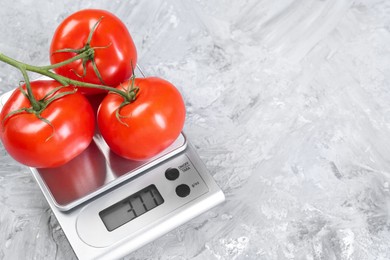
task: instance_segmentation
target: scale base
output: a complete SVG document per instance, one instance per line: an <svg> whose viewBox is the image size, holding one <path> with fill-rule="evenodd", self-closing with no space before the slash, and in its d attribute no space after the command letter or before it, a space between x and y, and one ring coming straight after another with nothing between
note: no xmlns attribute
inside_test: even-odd
<svg viewBox="0 0 390 260"><path fill-rule="evenodd" d="M39 172L33 170L32 172L75 253L80 260L87 259L118 259L145 245L224 201L224 195L213 179L200 159L192 145L187 144L185 150L144 171L135 178L130 179L122 183L113 189L99 195L68 211L64 211L58 208L42 182ZM112 231L108 231L99 215L101 211L150 185L155 185L160 192L164 202L139 217L120 226ZM170 181L169 174L166 174L167 170L173 168L178 169L180 177ZM177 188L181 185L189 186L189 194L183 196Z"/></svg>

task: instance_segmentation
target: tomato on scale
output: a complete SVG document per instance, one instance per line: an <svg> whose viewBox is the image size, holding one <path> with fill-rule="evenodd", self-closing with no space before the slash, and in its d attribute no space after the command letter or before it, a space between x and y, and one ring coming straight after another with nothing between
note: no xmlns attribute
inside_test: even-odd
<svg viewBox="0 0 390 260"><path fill-rule="evenodd" d="M171 83L163 79L155 77L150 77L146 78L133 78L117 87L117 89L126 91L130 97L126 101L122 96L115 93L110 93L105 97L100 105L98 112L97 119L99 129L104 139L113 152L125 158L133 160L146 160L156 155L173 143L180 134L184 124L186 112L184 102L180 93Z"/></svg>
<svg viewBox="0 0 390 260"><path fill-rule="evenodd" d="M35 98L38 103L37 108L32 107L31 102L26 96L27 92L25 86L15 90L5 104L0 115L0 137L3 144L8 153L17 161L27 166L39 168L48 168L63 165L84 151L90 145L94 132L94 116L92 108L88 101L82 94L75 92L74 87L63 87L59 82L52 80L39 80L31 82L31 89Z"/></svg>
<svg viewBox="0 0 390 260"><path fill-rule="evenodd" d="M86 9L74 13L61 22L57 28L52 39L50 49L50 60L53 65L70 59L88 49L92 49L90 56L77 60L54 69L56 73L71 79L89 83L106 85L114 87L123 82L131 77L134 65L136 67L137 57L136 48L131 36L125 24L118 18L108 11L95 9ZM80 91L86 94L93 94L105 91L98 88L85 88L81 87Z"/></svg>

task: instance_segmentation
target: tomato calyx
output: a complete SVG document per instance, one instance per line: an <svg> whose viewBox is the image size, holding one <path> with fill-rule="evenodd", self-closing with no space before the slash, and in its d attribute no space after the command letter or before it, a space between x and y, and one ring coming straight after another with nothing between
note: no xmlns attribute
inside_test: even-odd
<svg viewBox="0 0 390 260"><path fill-rule="evenodd" d="M52 134L45 140L48 141L54 134L54 130L55 130L53 126L49 120L41 116L41 113L53 102L65 96L73 94L77 92L77 89L75 88L70 91L65 91L57 94L58 91L66 87L67 86L62 86L55 88L47 93L44 97L38 100L37 101L31 92L31 87L29 82L26 82L26 86L27 92L20 85L19 90L29 101L32 106L30 107L26 107L12 111L5 116L1 122L3 127L6 121L13 116L24 113L34 114L38 119L47 124L52 128Z"/></svg>
<svg viewBox="0 0 390 260"><path fill-rule="evenodd" d="M80 59L82 60L83 74L79 75L76 71L72 70L78 77L82 78L86 75L87 71L87 62L91 61L93 69L96 75L102 84L105 85L105 83L97 67L94 54L95 54L95 49L99 49L111 47L112 43L110 43L106 46L95 47L91 47L91 42L93 34L100 23L104 17L102 15L94 25L89 33L87 40L87 41L83 47L78 49L67 48L54 51L53 54L67 52L74 53L77 55L82 54L86 54Z"/></svg>
<svg viewBox="0 0 390 260"><path fill-rule="evenodd" d="M133 72L133 75L130 80L128 85L127 88L126 88L122 86L122 90L124 91L122 96L123 96L125 100L124 103L131 103L135 101L140 89L139 88L139 87L135 85L135 75Z"/></svg>
<svg viewBox="0 0 390 260"><path fill-rule="evenodd" d="M122 120L122 118L128 118L128 116L124 116L120 114L120 110L127 105L135 101L139 92L140 88L139 87L135 85L135 75L133 70L133 75L131 78L127 87L123 87L121 84L122 91L123 90L122 94L116 93L122 96L124 100L119 106L116 110L116 117L119 122L127 127L130 127L127 123Z"/></svg>

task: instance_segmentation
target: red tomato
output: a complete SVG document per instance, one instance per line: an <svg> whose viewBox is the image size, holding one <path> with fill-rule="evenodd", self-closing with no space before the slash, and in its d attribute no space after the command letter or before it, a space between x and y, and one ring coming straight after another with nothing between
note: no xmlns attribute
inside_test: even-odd
<svg viewBox="0 0 390 260"><path fill-rule="evenodd" d="M136 100L120 109L120 120L116 116L116 112L118 108L122 103L124 99L119 94L109 93L103 100L98 111L98 126L104 139L113 152L125 158L135 160L144 160L153 157L173 143L179 135L183 127L185 119L185 106L182 98L179 92L171 83L159 78L152 77L150 78L139 78L135 79L135 86L139 86L139 91ZM129 80L117 88L129 87Z"/></svg>
<svg viewBox="0 0 390 260"><path fill-rule="evenodd" d="M94 115L91 106L86 98L80 93L69 94L50 103L41 114L42 117L50 121L51 125L41 120L34 114L24 112L7 117L8 114L19 109L31 107L30 102L17 88L5 104L1 112L0 119L1 123L0 132L0 136L4 146L8 153L17 161L28 166L39 168L54 167L62 165L74 158L87 148L91 141L94 133ZM31 82L32 91L37 100L41 99L50 91L62 85L56 81L50 80L43 80ZM56 94L72 90L72 86L57 90Z"/></svg>
<svg viewBox="0 0 390 260"><path fill-rule="evenodd" d="M125 25L122 21L111 13L103 10L87 9L74 13L65 19L58 27L53 36L50 48L50 59L52 64L60 62L74 57L77 54L73 52L54 52L63 49L80 49L84 47L87 42L89 34L93 27L102 16L103 18L93 33L90 45L93 49L96 46L94 58L98 69L105 85L115 86L131 77L133 68L136 66L137 58L136 48L130 34ZM86 73L82 78L83 72L83 62L79 59L67 65L54 69L59 74L72 79L90 83L103 84L96 75L91 61L86 62ZM86 94L101 93L101 89L80 88L81 92Z"/></svg>

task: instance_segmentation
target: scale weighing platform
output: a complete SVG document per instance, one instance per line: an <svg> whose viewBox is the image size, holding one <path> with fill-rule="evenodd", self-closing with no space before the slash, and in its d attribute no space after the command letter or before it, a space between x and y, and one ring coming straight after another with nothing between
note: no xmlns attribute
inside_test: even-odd
<svg viewBox="0 0 390 260"><path fill-rule="evenodd" d="M125 256L224 201L224 195L211 176L183 132L171 146L150 160L140 162L123 159L112 152L97 131L90 146L80 155L65 165L57 168L39 169L31 168L32 173L63 230L76 255L80 260L87 259L117 259ZM9 92L1 96L0 109L12 93Z"/></svg>

